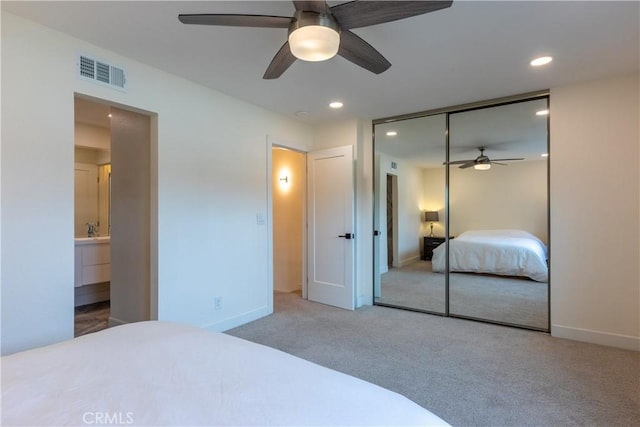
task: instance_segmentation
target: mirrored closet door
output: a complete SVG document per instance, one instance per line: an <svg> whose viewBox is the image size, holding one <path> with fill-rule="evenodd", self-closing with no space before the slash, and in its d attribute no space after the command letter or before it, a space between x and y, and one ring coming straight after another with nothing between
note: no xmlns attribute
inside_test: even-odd
<svg viewBox="0 0 640 427"><path fill-rule="evenodd" d="M441 273L434 273L431 266L432 253L444 240L445 199L446 117L443 113L429 116L378 124L374 127L375 149L374 163L375 187L374 225L375 271L374 299L377 303L436 313L445 313L445 276Z"/></svg>
<svg viewBox="0 0 640 427"><path fill-rule="evenodd" d="M548 330L548 284L547 249L548 240L547 159L547 109L547 99L539 99L449 114L449 142L450 158L449 183L450 235L454 236L449 245L449 308L452 315Z"/></svg>
<svg viewBox="0 0 640 427"><path fill-rule="evenodd" d="M374 123L374 302L378 304L545 331L549 331L548 229L548 95L543 94L532 97L506 100L415 115L409 118L379 120Z"/></svg>

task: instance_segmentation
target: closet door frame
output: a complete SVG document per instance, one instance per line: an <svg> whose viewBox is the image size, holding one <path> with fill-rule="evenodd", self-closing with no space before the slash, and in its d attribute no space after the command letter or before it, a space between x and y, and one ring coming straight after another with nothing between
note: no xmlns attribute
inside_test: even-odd
<svg viewBox="0 0 640 427"><path fill-rule="evenodd" d="M536 100L546 99L547 109L550 103L550 91L546 89L522 94L475 102L437 109L378 119L372 121L372 128L374 151L375 153L375 126L380 124L441 114L445 114L446 123L445 136L445 157L446 161L445 176L445 270L445 308L443 313L404 307L392 304L387 304L374 301L374 305L386 306L394 308L403 309L448 317L458 318L494 324L550 333L551 317L551 271L550 258L552 238L550 231L550 186L549 161L547 157L546 181L547 207L546 205L549 273L547 284L547 328L542 328L487 319L450 313L450 306L449 248L450 232L450 115L452 114ZM546 125L547 134L546 143L547 153L550 153L550 121L548 115ZM375 266L377 253L373 251L372 255ZM370 235L374 236L374 229ZM371 192L376 192L374 187Z"/></svg>

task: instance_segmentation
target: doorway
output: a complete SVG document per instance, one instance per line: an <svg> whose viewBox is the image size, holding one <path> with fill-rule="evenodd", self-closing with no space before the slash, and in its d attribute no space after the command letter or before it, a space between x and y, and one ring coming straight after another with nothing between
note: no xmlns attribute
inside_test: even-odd
<svg viewBox="0 0 640 427"><path fill-rule="evenodd" d="M355 207L353 146L343 146L308 152L279 145L268 139L267 182L268 217L268 227L269 243L267 256L270 273L268 308L273 312L274 304L273 291L298 292L304 299L351 310L355 309L355 275L353 265L355 249L354 238ZM279 165L276 158L280 152L294 152L298 159L295 173L292 165ZM295 199L295 205L283 205L284 218L295 216L295 221L282 221L279 215L279 197L287 199L289 203ZM292 271L289 282L278 267L285 266L284 271ZM257 212L257 223L264 226L263 213ZM300 184L297 194L293 189L295 183ZM283 246L275 243L282 238ZM286 224L294 228L279 228Z"/></svg>
<svg viewBox="0 0 640 427"><path fill-rule="evenodd" d="M306 298L305 279L305 220L306 168L306 154L298 151L280 146L272 146L272 184L273 258L273 289L275 293L294 293Z"/></svg>
<svg viewBox="0 0 640 427"><path fill-rule="evenodd" d="M76 198L75 266L76 336L111 326L154 318L157 312L156 285L151 287L152 269L157 269L157 263L150 255L156 251L157 244L152 239L151 226L157 222L151 208L158 195L150 190L157 177L157 162L151 155L156 142L152 135L152 128L157 122L151 114L135 112L130 107L120 106L100 100L77 95L74 99L75 109L75 127L76 163L80 155L94 163L97 177L82 183L83 190L89 189L96 194L88 199L84 190L80 199L92 207L78 209L78 196Z"/></svg>
<svg viewBox="0 0 640 427"><path fill-rule="evenodd" d="M397 177L391 174L387 174L386 184L386 214L387 248L387 270L392 268L395 264L396 257L395 255L397 246L395 245L397 228L394 224L397 223Z"/></svg>
<svg viewBox="0 0 640 427"><path fill-rule="evenodd" d="M109 174L111 163L111 143L110 106L78 97L74 98L74 243L75 249L74 312L75 323L74 335L78 336L107 328L110 311L110 289L111 275L109 217Z"/></svg>

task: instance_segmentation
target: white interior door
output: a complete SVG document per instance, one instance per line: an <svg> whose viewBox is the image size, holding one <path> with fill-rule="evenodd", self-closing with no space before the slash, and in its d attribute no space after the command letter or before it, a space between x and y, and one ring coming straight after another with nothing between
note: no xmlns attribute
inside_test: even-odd
<svg viewBox="0 0 640 427"><path fill-rule="evenodd" d="M353 154L352 145L308 153L307 161L308 191L308 299L318 302L350 310L354 310L354 265L354 199Z"/></svg>

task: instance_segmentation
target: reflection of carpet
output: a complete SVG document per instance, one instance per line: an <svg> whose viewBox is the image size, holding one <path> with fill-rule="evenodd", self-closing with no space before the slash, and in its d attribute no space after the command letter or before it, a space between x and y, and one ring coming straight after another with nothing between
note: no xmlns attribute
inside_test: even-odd
<svg viewBox="0 0 640 427"><path fill-rule="evenodd" d="M524 279L472 274L452 273L450 277L450 313L453 314L528 326L536 328L548 329L547 284ZM376 302L435 312L445 312L445 275L431 272L431 261L418 261L402 268L394 268L381 276L381 295Z"/></svg>

